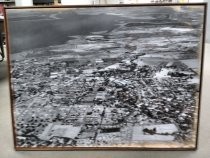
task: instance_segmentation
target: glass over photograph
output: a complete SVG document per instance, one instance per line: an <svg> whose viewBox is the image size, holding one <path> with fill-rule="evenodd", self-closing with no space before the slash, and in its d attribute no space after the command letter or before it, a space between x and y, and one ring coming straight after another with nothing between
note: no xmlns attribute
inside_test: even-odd
<svg viewBox="0 0 210 158"><path fill-rule="evenodd" d="M64 150L87 149L152 149L185 150L196 149L197 143L202 72L203 44L205 17L205 4L183 5L140 5L80 7L46 8L6 8L6 16L8 39L11 98L11 105L13 120L14 141L16 150Z"/></svg>

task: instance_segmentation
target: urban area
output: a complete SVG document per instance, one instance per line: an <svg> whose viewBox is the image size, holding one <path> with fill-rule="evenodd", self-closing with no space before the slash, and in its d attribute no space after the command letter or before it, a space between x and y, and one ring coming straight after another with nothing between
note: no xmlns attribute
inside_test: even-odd
<svg viewBox="0 0 210 158"><path fill-rule="evenodd" d="M15 123L16 145L20 147L51 147L74 146L78 147L103 146L137 146L143 143L178 143L182 144L194 141L194 136L196 132L196 113L198 108L200 84L200 40L202 32L202 11L185 7L178 10L168 7L150 9L146 7L141 9L142 15L138 16L139 9L107 9L106 16L116 16L120 17L114 29L97 31L84 35L71 35L66 43L22 52L11 55L11 77ZM94 16L92 9L75 10L76 14ZM95 9L95 14L103 14L105 10Z"/></svg>

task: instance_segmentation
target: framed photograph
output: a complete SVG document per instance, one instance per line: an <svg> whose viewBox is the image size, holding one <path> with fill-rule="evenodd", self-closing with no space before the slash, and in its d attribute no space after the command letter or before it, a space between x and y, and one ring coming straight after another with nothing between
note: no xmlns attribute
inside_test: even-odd
<svg viewBox="0 0 210 158"><path fill-rule="evenodd" d="M195 150L197 147L203 59L205 35L206 3L196 3L194 4L164 4L85 6L7 8L5 9L10 81L11 103L12 118L13 122L14 144L16 150Z"/></svg>

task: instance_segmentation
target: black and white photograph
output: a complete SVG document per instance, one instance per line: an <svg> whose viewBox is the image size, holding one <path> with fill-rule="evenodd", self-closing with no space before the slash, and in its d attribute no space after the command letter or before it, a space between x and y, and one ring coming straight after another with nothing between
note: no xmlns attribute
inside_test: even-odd
<svg viewBox="0 0 210 158"><path fill-rule="evenodd" d="M11 109L13 120L14 145L17 150L57 150L94 149L167 149L171 150L182 149L195 149L197 145L199 115L202 74L203 42L205 18L205 5L176 5L135 5L113 6L94 6L27 8L9 8L5 10L7 23L9 58Z"/></svg>

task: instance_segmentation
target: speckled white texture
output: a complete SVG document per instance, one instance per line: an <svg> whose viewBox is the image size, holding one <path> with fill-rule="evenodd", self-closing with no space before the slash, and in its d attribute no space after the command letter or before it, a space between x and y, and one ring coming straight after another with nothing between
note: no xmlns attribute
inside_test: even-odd
<svg viewBox="0 0 210 158"><path fill-rule="evenodd" d="M204 65L203 84L201 108L200 119L199 142L197 151L15 151L13 147L13 137L12 132L11 117L10 104L8 83L7 79L0 80L0 158L59 158L118 158L210 158L210 118L209 120L210 114L210 44L206 44Z"/></svg>

